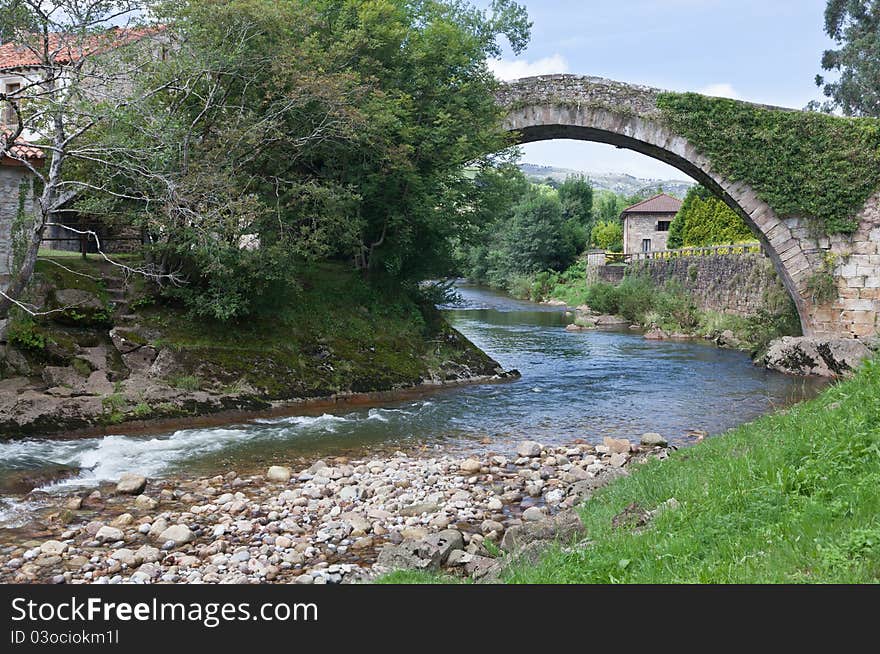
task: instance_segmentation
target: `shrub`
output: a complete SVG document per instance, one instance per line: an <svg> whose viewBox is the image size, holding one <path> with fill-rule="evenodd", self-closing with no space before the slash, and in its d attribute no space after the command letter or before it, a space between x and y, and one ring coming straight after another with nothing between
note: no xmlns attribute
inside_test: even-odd
<svg viewBox="0 0 880 654"><path fill-rule="evenodd" d="M618 314L629 321L641 323L645 315L654 308L657 290L651 281L640 277L628 277L623 280L617 289Z"/></svg>
<svg viewBox="0 0 880 654"><path fill-rule="evenodd" d="M623 228L619 220L599 221L592 227L591 238L591 242L594 246L602 249L608 252L621 252L623 249Z"/></svg>
<svg viewBox="0 0 880 654"><path fill-rule="evenodd" d="M605 314L617 314L619 310L619 298L617 289L614 285L606 283L597 283L589 288L587 292L587 304L595 311Z"/></svg>
<svg viewBox="0 0 880 654"><path fill-rule="evenodd" d="M47 343L47 338L40 330L36 323L30 317L11 321L7 334L7 339L10 344L19 349L35 352L40 352L46 349Z"/></svg>

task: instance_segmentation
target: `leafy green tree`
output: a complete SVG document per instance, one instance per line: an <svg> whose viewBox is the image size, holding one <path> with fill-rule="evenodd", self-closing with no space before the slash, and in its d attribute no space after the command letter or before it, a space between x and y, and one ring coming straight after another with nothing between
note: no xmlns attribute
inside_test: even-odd
<svg viewBox="0 0 880 654"><path fill-rule="evenodd" d="M167 60L148 70L150 81L168 81L165 91L121 112L100 136L114 159L124 159L131 174L111 178L123 192L114 194L116 211L127 210L152 235L154 259L187 276L187 284L168 290L198 313L224 320L240 318L260 309L261 298L273 298L273 290L290 284L291 271L304 262L338 259L353 262L368 278L413 286L419 281L454 270L453 246L476 224L487 220L494 200L471 170L485 168L510 144L494 97L498 84L485 62L500 53L499 38L505 36L517 53L527 44L530 26L523 8L511 0L494 0L485 12L457 0L184 0L157 2L153 12L172 42ZM106 175L106 167L83 164L82 178ZM201 70L194 83L182 88L173 82Z"/></svg>
<svg viewBox="0 0 880 654"><path fill-rule="evenodd" d="M880 117L880 0L828 0L825 15L825 31L835 42L838 48L825 51L821 64L824 70L835 73L838 77L833 81L829 81L819 74L815 81L829 100L822 108L829 111L838 108L846 115ZM811 109L820 108L818 103L811 103Z"/></svg>
<svg viewBox="0 0 880 654"><path fill-rule="evenodd" d="M600 193L597 193L598 201L594 202L594 221L611 221L618 220L626 205L622 197L610 191L604 191Z"/></svg>
<svg viewBox="0 0 880 654"><path fill-rule="evenodd" d="M704 187L696 186L690 190L679 212L671 224L668 247L673 248L703 246L751 241L755 238L751 230L740 217L722 201Z"/></svg>
<svg viewBox="0 0 880 654"><path fill-rule="evenodd" d="M698 200L706 201L712 197L712 193L705 187L700 184L691 188L687 194L679 211L676 215L671 224L667 245L669 249L681 248L685 246L685 236L686 218L692 214L694 210L694 203Z"/></svg>
<svg viewBox="0 0 880 654"><path fill-rule="evenodd" d="M574 175L567 178L563 183L558 186L558 194L562 209L564 218L577 243L577 248L580 252L588 243L593 223L593 188L589 181L582 175Z"/></svg>
<svg viewBox="0 0 880 654"><path fill-rule="evenodd" d="M495 165L483 167L476 173L475 184L479 189L479 201L472 206L475 216L466 229L454 240L454 250L457 263L456 273L467 277L476 283L484 283L499 287L506 287L507 273L506 263L509 259L505 254L504 235L513 216L514 209L529 193L531 186L525 176L516 165L507 160Z"/></svg>
<svg viewBox="0 0 880 654"><path fill-rule="evenodd" d="M594 246L602 249L608 252L618 253L623 251L623 228L619 219L598 221L593 227L591 235L591 242Z"/></svg>
<svg viewBox="0 0 880 654"><path fill-rule="evenodd" d="M573 263L579 252L576 237L565 220L560 199L555 192L545 192L533 190L522 203L516 207L504 238L505 254L508 258L507 265L508 270L517 274L529 274L547 270L560 271L564 270Z"/></svg>

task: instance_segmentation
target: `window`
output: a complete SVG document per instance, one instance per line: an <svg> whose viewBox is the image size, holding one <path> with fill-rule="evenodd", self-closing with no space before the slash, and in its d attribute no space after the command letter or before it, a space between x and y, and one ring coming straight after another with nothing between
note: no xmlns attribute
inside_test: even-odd
<svg viewBox="0 0 880 654"><path fill-rule="evenodd" d="M3 123L6 125L12 125L17 123L17 115L11 103L7 101L3 103ZM21 87L19 83L10 83L5 86L5 92L7 95L11 95L19 91Z"/></svg>
<svg viewBox="0 0 880 654"><path fill-rule="evenodd" d="M642 244L642 251L645 253L651 252L652 243L651 239L643 239Z"/></svg>
<svg viewBox="0 0 880 654"><path fill-rule="evenodd" d="M666 232L670 231L671 221L658 221L656 231L661 232Z"/></svg>

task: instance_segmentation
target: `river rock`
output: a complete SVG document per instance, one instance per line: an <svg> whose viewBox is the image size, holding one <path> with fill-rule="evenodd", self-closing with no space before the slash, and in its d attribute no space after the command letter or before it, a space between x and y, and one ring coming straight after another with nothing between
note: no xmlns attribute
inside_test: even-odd
<svg viewBox="0 0 880 654"><path fill-rule="evenodd" d="M158 562L161 558L161 551L157 548L147 545L143 545L133 554L137 563L153 563Z"/></svg>
<svg viewBox="0 0 880 654"><path fill-rule="evenodd" d="M631 448L631 444L629 440L625 439L617 439L606 437L603 440L604 446L608 448L608 452L612 453L629 453Z"/></svg>
<svg viewBox="0 0 880 654"><path fill-rule="evenodd" d="M544 515L537 521L524 522L520 525L516 525L507 530L501 542L501 548L507 552L515 552L527 544L537 541L553 541L564 543L584 534L585 528L577 512L573 510L566 510L550 518L544 519Z"/></svg>
<svg viewBox="0 0 880 654"><path fill-rule="evenodd" d="M41 544L40 550L43 554L52 555L63 555L68 549L68 544L55 540L50 540Z"/></svg>
<svg viewBox="0 0 880 654"><path fill-rule="evenodd" d="M459 550L464 547L464 540L461 532L454 529L447 529L437 533L427 536L422 544L423 549L434 549L439 554L441 565L445 562L452 551Z"/></svg>
<svg viewBox="0 0 880 654"><path fill-rule="evenodd" d="M669 339L670 337L666 332L658 327L654 327L648 331L644 335L645 340L653 340L660 341Z"/></svg>
<svg viewBox="0 0 880 654"><path fill-rule="evenodd" d="M668 442L661 434L651 432L643 434L640 441L641 445L649 447L668 447Z"/></svg>
<svg viewBox="0 0 880 654"><path fill-rule="evenodd" d="M865 360L871 356L871 351L864 342L854 339L817 339L806 337L786 337L771 342L763 361L767 368L788 374L817 376L831 378L840 377L851 373Z"/></svg>
<svg viewBox="0 0 880 654"><path fill-rule="evenodd" d="M99 528L95 534L96 541L104 542L116 542L124 539L124 532L118 528L105 525Z"/></svg>
<svg viewBox="0 0 880 654"><path fill-rule="evenodd" d="M462 462L459 467L460 467L461 471L467 474L475 474L480 472L482 467L481 462L475 459L471 458Z"/></svg>
<svg viewBox="0 0 880 654"><path fill-rule="evenodd" d="M535 441L522 441L517 447L516 451L519 457L528 457L532 458L540 456L543 448L541 444Z"/></svg>
<svg viewBox="0 0 880 654"><path fill-rule="evenodd" d="M481 525L481 530L483 534L488 534L492 532L496 532L500 534L504 532L504 525L498 521L492 520L484 520Z"/></svg>
<svg viewBox="0 0 880 654"><path fill-rule="evenodd" d="M609 315L601 315L596 318L596 326L605 327L610 327L629 326L630 321L619 316Z"/></svg>
<svg viewBox="0 0 880 654"><path fill-rule="evenodd" d="M534 506L528 508L523 512L522 517L523 520L528 522L537 521L543 520L545 516L545 512L541 508Z"/></svg>
<svg viewBox="0 0 880 654"><path fill-rule="evenodd" d="M289 481L292 475L290 468L282 466L272 466L268 469L266 479L273 482L285 483Z"/></svg>
<svg viewBox="0 0 880 654"><path fill-rule="evenodd" d="M424 548L421 543L413 542L406 542L399 545L387 544L379 553L377 560L377 565L390 570L423 570L430 571L439 569L441 562L441 554L438 548Z"/></svg>
<svg viewBox="0 0 880 654"><path fill-rule="evenodd" d="M126 473L121 476L116 488L116 492L124 494L139 495L142 493L146 486L147 481L145 477L134 473Z"/></svg>
<svg viewBox="0 0 880 654"><path fill-rule="evenodd" d="M371 530L372 526L369 520L359 513L353 512L348 512L340 515L340 520L344 521L351 527L352 531L360 531L365 533Z"/></svg>
<svg viewBox="0 0 880 654"><path fill-rule="evenodd" d="M190 542L194 539L194 535L188 527L184 525L173 525L162 531L158 538L158 542L165 543L171 540L177 546Z"/></svg>
<svg viewBox="0 0 880 654"><path fill-rule="evenodd" d="M109 558L120 562L130 567L136 565L136 559L135 554L131 549L125 548L121 548L112 553Z"/></svg>
<svg viewBox="0 0 880 654"><path fill-rule="evenodd" d="M70 389L79 389L85 380L74 367L69 367L47 366L42 370L42 379L48 388L53 388L62 387Z"/></svg>
<svg viewBox="0 0 880 654"><path fill-rule="evenodd" d="M18 494L23 495L37 488L73 477L79 474L80 468L59 464L31 470L6 471L0 478L0 493L7 494Z"/></svg>
<svg viewBox="0 0 880 654"><path fill-rule="evenodd" d="M139 507L144 509L151 510L157 507L159 503L156 499L150 497L142 494L135 498L135 505Z"/></svg>

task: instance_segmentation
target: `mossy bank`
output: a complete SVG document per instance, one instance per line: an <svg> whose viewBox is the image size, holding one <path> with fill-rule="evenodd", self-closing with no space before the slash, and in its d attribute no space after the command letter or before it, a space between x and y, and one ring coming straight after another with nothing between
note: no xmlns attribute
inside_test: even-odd
<svg viewBox="0 0 880 654"><path fill-rule="evenodd" d="M140 278L125 275L120 268L96 261L61 257L41 261L27 300L47 315L32 318L21 312L10 319L0 362L0 439L108 428L127 422L203 416L220 412L263 411L290 403L503 378L508 374L494 361L447 324L437 309L411 294L375 286L341 266L327 265L297 271L295 284L261 317L233 324L198 319L176 304L165 302L149 292Z"/></svg>

